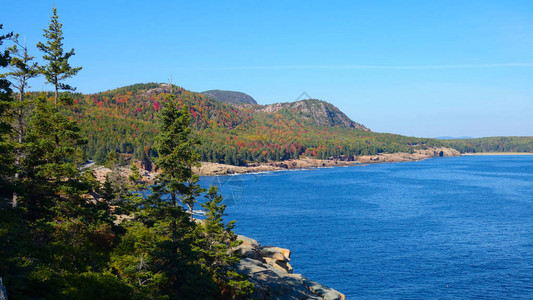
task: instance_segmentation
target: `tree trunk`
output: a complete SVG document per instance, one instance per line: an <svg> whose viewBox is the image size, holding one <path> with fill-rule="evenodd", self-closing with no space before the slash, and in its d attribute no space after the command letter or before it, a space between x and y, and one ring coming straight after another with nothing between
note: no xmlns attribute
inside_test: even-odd
<svg viewBox="0 0 533 300"><path fill-rule="evenodd" d="M57 109L58 92L58 87L56 84L55 89L55 94L54 98L55 108Z"/></svg>
<svg viewBox="0 0 533 300"><path fill-rule="evenodd" d="M20 106L17 118L18 124L18 142L21 146L23 142L24 132L24 107L23 105L24 95L25 79L23 79L21 85L20 89L19 100ZM15 164L16 168L15 179L16 183L20 177L20 171L19 173L20 164L22 156L21 149L16 152L16 157ZM12 208L16 208L18 204L18 195L14 191L12 199Z"/></svg>

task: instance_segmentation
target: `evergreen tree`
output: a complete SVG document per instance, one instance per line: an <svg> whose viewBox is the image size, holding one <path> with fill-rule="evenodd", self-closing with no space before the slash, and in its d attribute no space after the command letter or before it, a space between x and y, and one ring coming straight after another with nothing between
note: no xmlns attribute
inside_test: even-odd
<svg viewBox="0 0 533 300"><path fill-rule="evenodd" d="M14 174L13 161L13 152L14 146L12 142L11 112L12 104L12 91L10 87L10 82L2 76L0 79L0 157L0 194L2 198L5 195L11 195L12 189L12 175ZM0 68L4 68L8 66L10 59L10 55L8 50L4 50L3 53L0 49ZM4 41L12 36L12 32L4 35L0 35L0 47ZM4 26L0 23L0 30Z"/></svg>
<svg viewBox="0 0 533 300"><path fill-rule="evenodd" d="M43 59L49 63L41 68L41 72L45 75L47 82L53 85L55 90L54 97L54 102L56 109L59 95L59 90L73 91L75 88L63 82L69 78L76 75L81 69L81 67L71 67L68 60L71 56L75 55L74 48L67 52L64 52L63 45L63 36L62 25L58 20L57 9L54 7L52 11L53 12L48 29L44 29L44 36L46 39L46 43L40 42L37 45L38 49L44 52Z"/></svg>
<svg viewBox="0 0 533 300"><path fill-rule="evenodd" d="M178 103L174 95L169 95L161 110L160 117L161 120L159 134L156 139L156 148L159 156L155 160L156 165L161 169L158 188L162 192L170 195L172 205L177 208L179 200L188 206L191 220L192 220L195 198L201 194L204 190L198 184L198 176L193 174L192 168L199 165L199 156L193 148L200 143L192 134L189 111L188 106L183 106L182 109L178 109Z"/></svg>
<svg viewBox="0 0 533 300"><path fill-rule="evenodd" d="M105 167L111 169L115 169L118 164L118 159L117 154L115 150L112 150L108 153L107 158L107 159L105 163Z"/></svg>
<svg viewBox="0 0 533 300"><path fill-rule="evenodd" d="M12 84L18 91L18 101L13 106L14 115L16 124L15 129L17 136L17 142L18 144L15 150L15 166L17 170L20 167L20 162L23 155L24 155L23 146L27 121L31 106L31 100L26 99L25 90L29 87L28 80L37 76L38 74L38 64L31 61L35 58L29 55L26 45L19 42L19 35L17 34L12 37L14 45L8 49L13 54L10 63L11 71L5 74ZM17 193L13 193L12 205L16 207L17 205ZM19 178L20 174L18 171L15 174L15 183Z"/></svg>
<svg viewBox="0 0 533 300"><path fill-rule="evenodd" d="M217 192L217 187L211 186L206 195L207 202L200 204L206 210L206 219L199 223L197 227L197 237L195 241L195 250L198 251L200 258L199 262L206 268L213 279L219 286L221 293L228 297L240 299L245 297L253 291L253 284L248 281L246 277L236 272L235 267L240 258L231 253L231 248L239 245L240 241L237 240L237 235L232 231L235 225L235 221L230 221L226 226L223 221L224 213L226 206L221 203L223 199Z"/></svg>
<svg viewBox="0 0 533 300"><path fill-rule="evenodd" d="M10 80L12 86L16 88L18 92L18 103L16 109L16 117L18 141L21 145L24 136L25 128L25 118L28 113L28 107L30 104L26 99L26 89L30 87L28 83L29 80L39 75L39 67L36 62L32 62L35 57L30 55L27 47L25 43L23 45L19 40L19 34L15 34L12 39L14 45L9 48L9 51L13 54L10 63L10 67L11 71L5 74Z"/></svg>
<svg viewBox="0 0 533 300"><path fill-rule="evenodd" d="M21 179L25 187L25 199L28 212L35 218L39 218L42 213L49 213L52 208L63 210L65 214L70 214L73 210L77 210L78 203L69 203L72 197L79 197L82 193L79 184L81 174L78 168L84 161L80 146L86 144L86 138L82 137L76 122L70 120L54 108L42 94L36 101L36 105L28 127L27 138L28 147L27 154L21 164L22 170Z"/></svg>

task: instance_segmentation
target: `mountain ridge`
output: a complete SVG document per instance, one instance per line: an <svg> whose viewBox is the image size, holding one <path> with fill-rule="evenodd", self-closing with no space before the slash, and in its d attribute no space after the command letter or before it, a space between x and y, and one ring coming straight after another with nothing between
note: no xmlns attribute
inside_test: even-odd
<svg viewBox="0 0 533 300"><path fill-rule="evenodd" d="M258 104L254 98L249 95L242 92L237 91L217 90L211 90L205 91L200 93L214 100L233 105L245 104L256 105Z"/></svg>
<svg viewBox="0 0 533 300"><path fill-rule="evenodd" d="M286 102L276 103L262 106L256 110L271 113L283 113L288 116L296 114L316 125L321 126L337 126L349 128L357 128L366 131L371 131L367 127L350 119L350 118L334 105L326 101L315 99L306 99L293 102Z"/></svg>

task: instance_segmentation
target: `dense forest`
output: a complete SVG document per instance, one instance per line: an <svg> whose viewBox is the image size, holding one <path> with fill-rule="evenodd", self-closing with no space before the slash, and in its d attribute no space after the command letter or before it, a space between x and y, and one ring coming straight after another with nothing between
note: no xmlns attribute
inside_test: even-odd
<svg viewBox="0 0 533 300"><path fill-rule="evenodd" d="M471 139L457 139L443 140L442 143L448 147L456 149L462 153L496 152L533 152L533 136L528 137L490 137Z"/></svg>
<svg viewBox="0 0 533 300"><path fill-rule="evenodd" d="M26 46L18 42L18 35L0 32L0 46L11 45L0 52L0 235L0 274L10 299L247 299L254 287L247 277L236 272L236 265L240 259L229 250L239 243L233 231L234 222L223 222L225 207L215 188L204 189L198 185L198 177L192 173L192 167L197 165L200 157L194 150L199 141L190 124L193 117L197 128L201 122L191 110L173 95L160 96L150 103L151 111L147 112L137 103L138 110L130 112L128 91L115 91L126 96L114 98L111 93L85 97L71 92L75 89L65 81L77 74L82 68L71 66L69 60L76 52L64 50L62 28L54 7L50 24L44 31L44 41L36 45L42 53L42 62L37 64ZM160 170L156 183L149 188L141 179L137 165L131 164L131 174L127 178L118 171L119 160L109 156L106 165L112 169L103 182L98 182L92 170L83 168L89 149L100 150L99 142L110 149L116 146L125 154L135 151L121 140L121 135L129 135L132 146L147 145L144 141L151 140L147 153L156 152L154 159ZM52 93L31 94L26 91L29 80L40 75L54 88ZM192 213L200 198L205 215L202 220L194 219ZM235 118L230 114L216 119L229 127ZM101 109L102 115L82 115L90 109ZM95 137L91 130L102 132L112 127L117 129ZM114 106L106 105L109 97L114 99ZM91 101L92 105L83 106L79 101ZM106 110L112 118L102 118ZM115 128L111 120L119 122Z"/></svg>
<svg viewBox="0 0 533 300"><path fill-rule="evenodd" d="M137 84L91 95L71 94L75 101L64 109L64 113L77 122L90 141L83 148L86 156L100 163L105 161L109 152L114 151L122 158L132 157L138 160L151 159L159 154L153 149L154 137L158 131L156 124L161 104L168 95L172 94L178 99L180 107L188 107L191 116L194 133L201 142L196 148L202 161L206 161L238 165L256 162L277 161L305 156L324 159L342 155L366 155L387 152L412 152L419 148L443 145L439 140L408 137L393 134L375 133L352 121L342 119L331 104L317 100L304 100L302 105L285 105L274 111L270 111L261 106L234 106L213 100L203 95L186 90L180 87L163 84L151 83L147 84ZM316 106L326 108L329 113L324 121L312 115Z"/></svg>

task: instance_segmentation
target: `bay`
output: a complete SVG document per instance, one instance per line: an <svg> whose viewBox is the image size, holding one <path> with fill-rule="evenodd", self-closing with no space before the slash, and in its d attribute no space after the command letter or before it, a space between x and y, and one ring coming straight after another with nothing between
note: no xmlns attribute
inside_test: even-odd
<svg viewBox="0 0 533 300"><path fill-rule="evenodd" d="M218 185L228 207L226 220L237 220L236 232L258 240L263 245L274 245L292 250L291 264L296 272L340 291L349 299L533 299L533 156L464 156L432 159L417 162L384 164L229 176L202 177L200 183Z"/></svg>

